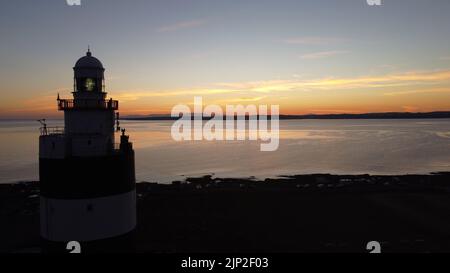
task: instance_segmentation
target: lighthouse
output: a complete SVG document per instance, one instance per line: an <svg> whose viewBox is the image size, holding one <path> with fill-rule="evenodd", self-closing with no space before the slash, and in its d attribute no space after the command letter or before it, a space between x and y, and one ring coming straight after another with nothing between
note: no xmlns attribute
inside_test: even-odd
<svg viewBox="0 0 450 273"><path fill-rule="evenodd" d="M41 196L40 205L40 232L45 251L69 252L67 244L74 241L81 248L81 252L129 251L132 246L132 239L136 224L136 204L134 150L123 128L118 141L115 140L115 133L118 129L118 114L119 102L107 97L105 90L104 68L101 62L89 51L78 60L73 68L74 78L73 99L61 99L58 94L57 102L58 110L64 111L64 128L50 128L44 122L39 140L39 169Z"/></svg>

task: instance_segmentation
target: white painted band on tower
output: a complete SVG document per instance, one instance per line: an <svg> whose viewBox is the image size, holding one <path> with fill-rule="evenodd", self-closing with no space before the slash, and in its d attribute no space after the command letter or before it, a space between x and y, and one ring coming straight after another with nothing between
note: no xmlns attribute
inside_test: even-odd
<svg viewBox="0 0 450 273"><path fill-rule="evenodd" d="M71 200L65 199L54 199L42 197L40 201L41 209L41 235L44 239L57 242L80 241L91 241L109 238L125 234L133 230L136 226L136 193L134 189L133 191L117 195L105 197L89 199L75 199Z"/></svg>

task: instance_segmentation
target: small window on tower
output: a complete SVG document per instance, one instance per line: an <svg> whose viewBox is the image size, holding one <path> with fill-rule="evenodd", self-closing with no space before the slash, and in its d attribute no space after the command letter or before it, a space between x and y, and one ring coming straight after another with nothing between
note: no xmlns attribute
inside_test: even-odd
<svg viewBox="0 0 450 273"><path fill-rule="evenodd" d="M90 146L92 144L91 140L88 140L88 145Z"/></svg>
<svg viewBox="0 0 450 273"><path fill-rule="evenodd" d="M88 212L92 212L93 210L93 205L92 204L88 204L86 208Z"/></svg>

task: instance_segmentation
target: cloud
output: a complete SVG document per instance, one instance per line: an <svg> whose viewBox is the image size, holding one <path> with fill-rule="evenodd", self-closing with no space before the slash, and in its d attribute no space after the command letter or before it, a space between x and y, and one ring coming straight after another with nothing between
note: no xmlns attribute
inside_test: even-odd
<svg viewBox="0 0 450 273"><path fill-rule="evenodd" d="M325 37L312 36L308 37L296 37L287 39L282 42L289 44L311 45L323 45L340 43L341 42L345 41L347 40L343 38L329 37Z"/></svg>
<svg viewBox="0 0 450 273"><path fill-rule="evenodd" d="M363 89L372 88L381 88L405 86L411 86L450 83L450 70L442 71L425 71L417 72L397 73L374 76L367 76L348 78L324 78L305 80L298 79L278 80L230 83L217 83L218 88L228 88L234 90L242 90L266 93L276 91L300 91L323 90L341 90L361 88Z"/></svg>
<svg viewBox="0 0 450 273"><path fill-rule="evenodd" d="M204 20L191 20L189 21L184 21L178 22L174 24L170 25L162 26L158 28L157 27L157 32L162 33L178 31L179 30L192 28L200 26L205 24L207 22Z"/></svg>
<svg viewBox="0 0 450 273"><path fill-rule="evenodd" d="M268 96L258 96L254 97L244 97L238 98L232 99L234 98L228 99L217 100L216 102L221 103L244 103L255 102L260 101L266 98Z"/></svg>
<svg viewBox="0 0 450 273"><path fill-rule="evenodd" d="M149 90L138 89L130 90L124 90L116 92L112 92L114 96L114 99L120 100L122 102L127 102L134 101L145 98L155 98L160 97L164 98L167 97L188 96L215 95L224 94L238 92L238 90L234 90L223 88L190 88L192 89L187 89L165 90L161 91Z"/></svg>
<svg viewBox="0 0 450 273"><path fill-rule="evenodd" d="M401 73L388 73L380 75L373 75L354 77L298 78L256 81L215 83L207 86L190 88L170 89L163 90L147 89L113 90L110 95L125 105L126 113L144 113L149 106L152 111L165 112L177 101L179 102L183 100L190 101L193 96L205 96L208 100L229 103L239 103L254 102L271 99L285 99L292 100L298 92L331 91L338 91L357 90L363 92L371 90L379 90L382 96L407 96L411 94L439 94L445 94L450 93L450 70L431 70L427 71L413 71ZM6 117L11 116L28 116L41 117L50 115L54 116L62 114L56 111L56 90L54 91L42 92L34 97L24 100L8 103L9 106L4 109L0 109L0 116ZM323 112L332 112L332 108L325 108ZM441 100L434 103L446 103ZM402 86L401 90L394 89ZM319 104L313 107L320 107Z"/></svg>
<svg viewBox="0 0 450 273"><path fill-rule="evenodd" d="M342 54L345 54L349 52L347 51L321 51L323 52L318 52L305 54L299 57L302 59L309 59L307 60L315 59L319 59L331 57Z"/></svg>
<svg viewBox="0 0 450 273"><path fill-rule="evenodd" d="M445 61L450 61L450 56L444 56L439 59Z"/></svg>
<svg viewBox="0 0 450 273"><path fill-rule="evenodd" d="M394 92L396 91L384 93L383 95L388 96L409 95L414 94L419 94L438 93L450 93L450 87L441 87L437 88L433 88L429 89L430 88L416 90L400 91Z"/></svg>
<svg viewBox="0 0 450 273"><path fill-rule="evenodd" d="M435 71L413 72L391 74L375 76L369 76L350 78L336 78L322 79L304 82L303 85L322 89L340 89L363 88L382 88L389 87L408 86L430 84L436 84L450 81L450 70L444 71Z"/></svg>
<svg viewBox="0 0 450 273"><path fill-rule="evenodd" d="M360 113L359 111L344 109L331 109L327 108L325 109L308 109L307 111L308 113L325 114L331 114L335 113L339 114L344 113L351 114L356 113Z"/></svg>
<svg viewBox="0 0 450 273"><path fill-rule="evenodd" d="M383 93L383 95L392 96L412 93L437 92L448 92L450 88L440 87L431 88L420 90L418 86L429 85L446 84L450 84L450 70L442 71L430 71L398 73L374 76L365 76L349 78L332 78L302 79L296 78L290 79L257 81L216 83L211 86L170 90L123 90L119 92L112 92L113 97L123 102L135 101L144 98L191 96L213 96L230 94L235 97L239 95L240 101L251 100L256 101L267 97L263 96L255 94L269 94L275 92L283 92L325 90L339 90L385 88L398 87L406 87L410 86L416 88L412 91L403 91Z"/></svg>
<svg viewBox="0 0 450 273"><path fill-rule="evenodd" d="M412 106L406 105L407 106L402 106L403 111L406 112L418 112L420 108L416 106Z"/></svg>
<svg viewBox="0 0 450 273"><path fill-rule="evenodd" d="M174 101L191 100L193 96L202 96L211 101L220 101L226 103L239 103L254 102L272 99L278 100L283 99L292 100L300 92L333 91L341 91L356 90L364 93L373 90L379 91L381 96L406 96L414 94L430 94L432 99L437 94L450 94L450 69L446 70L433 70L383 73L385 74L351 77L328 77L314 78L306 76L272 80L233 82L220 82L191 88L165 89L158 90L152 89L111 90L110 95L124 104L127 112L139 113L138 109L146 109L147 105L152 105L151 110L163 112L171 107ZM43 91L33 97L23 100L15 100L1 106L5 109L0 109L0 116L6 117L11 116L33 116L37 117L61 115L56 110L56 92L62 89ZM446 103L441 100L434 103ZM325 108L329 110L333 108Z"/></svg>

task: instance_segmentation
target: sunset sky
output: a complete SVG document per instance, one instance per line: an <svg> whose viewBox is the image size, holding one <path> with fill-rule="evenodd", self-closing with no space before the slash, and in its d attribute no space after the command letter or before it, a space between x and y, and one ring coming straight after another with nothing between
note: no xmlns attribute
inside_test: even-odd
<svg viewBox="0 0 450 273"><path fill-rule="evenodd" d="M139 0L81 0L82 6L68 6L65 0L15 0L0 2L0 118L30 118L59 117L55 101L58 92L64 98L70 98L73 84L73 67L77 59L84 55L89 44L95 57L101 60L106 69L106 89L110 96L120 101L121 115L166 114L178 103L192 104L194 96L203 96L204 104L279 104L281 114L386 112L391 111L450 111L450 0L384 0L381 7L368 6L365 0L270 0L163 0L159 1Z"/></svg>

